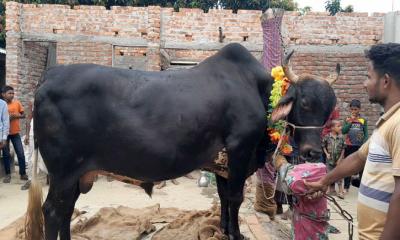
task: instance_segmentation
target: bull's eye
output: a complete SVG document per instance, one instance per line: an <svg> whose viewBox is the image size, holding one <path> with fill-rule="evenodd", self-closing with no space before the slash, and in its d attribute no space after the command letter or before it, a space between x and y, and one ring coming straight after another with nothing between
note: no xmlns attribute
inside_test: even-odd
<svg viewBox="0 0 400 240"><path fill-rule="evenodd" d="M302 98L300 102L301 109L302 108L306 110L310 110L311 108L310 104L308 100L304 98Z"/></svg>

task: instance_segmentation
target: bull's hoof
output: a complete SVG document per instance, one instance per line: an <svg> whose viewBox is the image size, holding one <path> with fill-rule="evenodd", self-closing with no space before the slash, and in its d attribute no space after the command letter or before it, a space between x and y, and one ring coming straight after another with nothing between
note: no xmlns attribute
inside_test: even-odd
<svg viewBox="0 0 400 240"><path fill-rule="evenodd" d="M166 181L161 182L156 188L159 189L164 188L166 185Z"/></svg>
<svg viewBox="0 0 400 240"><path fill-rule="evenodd" d="M250 238L243 236L245 235L239 234L241 235L232 236L234 235L229 235L229 240L250 240Z"/></svg>
<svg viewBox="0 0 400 240"><path fill-rule="evenodd" d="M172 179L171 182L175 185L179 185L179 183L176 179Z"/></svg>

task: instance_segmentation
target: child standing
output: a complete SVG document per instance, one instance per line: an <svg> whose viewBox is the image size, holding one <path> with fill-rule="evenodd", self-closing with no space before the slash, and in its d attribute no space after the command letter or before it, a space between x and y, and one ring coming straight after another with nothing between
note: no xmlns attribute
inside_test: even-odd
<svg viewBox="0 0 400 240"><path fill-rule="evenodd" d="M5 168L6 175L4 179L3 178L3 183L10 183L11 179L11 164L13 164L10 154L9 143L11 141L14 147L18 160L20 179L23 180L28 180L28 176L26 174L26 166L24 152L22 143L20 135L20 119L25 118L24 111L22 105L19 101L14 99L14 89L10 86L3 86L2 95L3 99L7 102L8 109L10 122L9 134L7 140L7 144L3 148L3 160Z"/></svg>
<svg viewBox="0 0 400 240"><path fill-rule="evenodd" d="M326 163L328 171L332 171L340 163L341 159L343 159L344 155L344 138L341 133L342 132L342 128L341 124L339 120L332 120L331 125L331 129L330 133L323 138L322 146L323 150L326 155ZM337 181L339 188L339 192L337 196L342 199L344 198L343 186L342 185L342 180ZM335 184L328 187L328 192L332 194L335 193Z"/></svg>
<svg viewBox="0 0 400 240"><path fill-rule="evenodd" d="M346 118L343 126L342 133L347 135L345 141L345 150L344 157L346 157L357 151L361 146L368 138L368 129L367 120L360 116L361 104L359 100L353 99L350 104L350 116ZM346 177L344 180L344 189L347 194L350 187L351 177ZM360 182L361 180L362 173L360 173Z"/></svg>

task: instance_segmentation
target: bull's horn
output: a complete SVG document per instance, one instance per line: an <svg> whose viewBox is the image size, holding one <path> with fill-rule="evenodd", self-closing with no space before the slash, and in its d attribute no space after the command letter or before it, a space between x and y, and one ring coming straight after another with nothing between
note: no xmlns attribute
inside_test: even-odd
<svg viewBox="0 0 400 240"><path fill-rule="evenodd" d="M293 55L294 51L293 49L284 59L283 62L283 68L285 75L289 80L290 82L295 83L298 81L299 77L294 73L289 64L291 56Z"/></svg>
<svg viewBox="0 0 400 240"><path fill-rule="evenodd" d="M336 68L336 73L330 76L326 79L330 85L332 85L338 80L340 73L341 67L339 63L337 63Z"/></svg>

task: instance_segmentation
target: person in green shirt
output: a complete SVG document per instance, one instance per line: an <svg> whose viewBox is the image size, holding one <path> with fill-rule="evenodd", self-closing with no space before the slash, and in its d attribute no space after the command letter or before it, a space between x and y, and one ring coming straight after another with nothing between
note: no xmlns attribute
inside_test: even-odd
<svg viewBox="0 0 400 240"><path fill-rule="evenodd" d="M357 151L363 144L368 138L368 128L367 119L366 119L360 115L361 105L360 101L356 99L353 99L350 104L350 116L345 119L342 130L342 134L346 134L345 143L345 149L344 156L346 157ZM346 177L344 180L344 190L346 194L349 190L351 181L351 177ZM360 181L362 174L362 170L359 175Z"/></svg>

